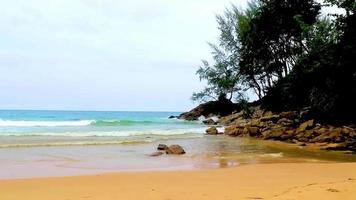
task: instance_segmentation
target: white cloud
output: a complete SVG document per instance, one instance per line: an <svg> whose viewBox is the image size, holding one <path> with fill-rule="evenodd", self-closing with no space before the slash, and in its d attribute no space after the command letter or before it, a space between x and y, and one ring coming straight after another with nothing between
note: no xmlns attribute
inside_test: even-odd
<svg viewBox="0 0 356 200"><path fill-rule="evenodd" d="M207 41L214 41L217 35L215 19L215 14L222 12L226 6L230 6L230 1L220 0L134 0L130 1L118 0L13 0L1 2L0 13L0 77L0 89L6 98L0 99L0 108L86 109L165 110L181 110L188 109L191 105L189 98L192 92L202 86L195 75L195 70L200 64L200 59L209 57L210 50L206 44ZM235 3L244 4L246 0L242 0Z"/></svg>

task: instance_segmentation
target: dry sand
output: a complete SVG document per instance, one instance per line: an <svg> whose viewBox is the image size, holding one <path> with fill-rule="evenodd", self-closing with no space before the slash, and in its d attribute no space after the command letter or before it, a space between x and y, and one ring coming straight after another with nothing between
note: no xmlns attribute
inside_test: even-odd
<svg viewBox="0 0 356 200"><path fill-rule="evenodd" d="M331 199L356 200L356 163L328 163L302 164L263 164L249 165L232 168L188 171L152 172L129 172L83 176L12 180L0 180L0 200L90 200L94 199L101 200L128 200L132 199L155 200L191 200L203 199L220 200L229 199L233 200L242 199L269 199L298 200L311 199L316 200L321 199L326 200Z"/></svg>

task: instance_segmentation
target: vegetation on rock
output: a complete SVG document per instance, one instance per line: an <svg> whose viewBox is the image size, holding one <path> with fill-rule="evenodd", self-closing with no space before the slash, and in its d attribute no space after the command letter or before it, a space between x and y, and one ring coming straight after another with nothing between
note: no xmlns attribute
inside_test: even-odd
<svg viewBox="0 0 356 200"><path fill-rule="evenodd" d="M218 45L211 45L213 52L213 64L204 61L202 66L197 72L202 80L207 81L207 86L203 91L193 94L193 99L205 102L209 100L219 99L228 99L234 101L244 100L246 91L254 91L259 99L258 104L271 111L301 110L306 107L310 108L308 114L319 121L327 121L337 123L352 123L356 122L356 35L356 4L354 0L326 0L322 5L313 0L256 0L249 4L245 10L241 10L234 7L227 9L223 15L217 16L218 27L220 32ZM320 13L321 6L336 6L343 10L344 14L323 17ZM252 114L241 103L232 108L238 111L244 108L247 115ZM232 110L228 109L224 114L231 114Z"/></svg>

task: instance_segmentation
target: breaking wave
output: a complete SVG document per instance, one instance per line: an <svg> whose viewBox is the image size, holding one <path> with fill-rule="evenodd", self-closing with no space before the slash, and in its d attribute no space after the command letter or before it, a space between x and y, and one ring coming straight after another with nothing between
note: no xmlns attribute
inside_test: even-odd
<svg viewBox="0 0 356 200"><path fill-rule="evenodd" d="M61 127L70 126L74 127L77 126L120 126L141 125L147 125L155 123L156 122L150 121L146 121L124 120L84 120L52 121L20 121L4 120L0 120L0 127Z"/></svg>

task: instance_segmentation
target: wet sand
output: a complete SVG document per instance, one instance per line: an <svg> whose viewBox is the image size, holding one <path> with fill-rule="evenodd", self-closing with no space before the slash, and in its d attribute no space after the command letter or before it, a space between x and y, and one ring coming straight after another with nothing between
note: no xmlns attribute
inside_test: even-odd
<svg viewBox="0 0 356 200"><path fill-rule="evenodd" d="M0 199L9 200L57 200L96 199L100 200L123 199L170 200L209 199L214 200L235 199L321 199L325 200L332 199L354 200L356 196L356 163L281 163L279 164L266 164L246 165L233 168L227 168L184 171L138 172L125 172L83 176L6 180L0 180Z"/></svg>

